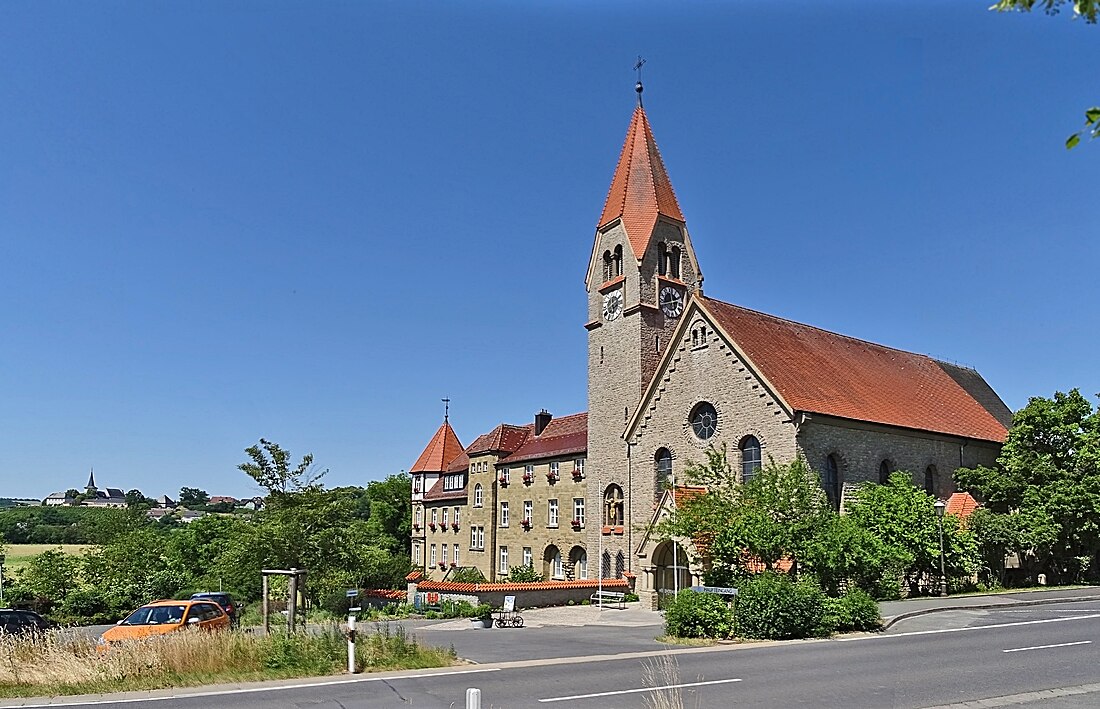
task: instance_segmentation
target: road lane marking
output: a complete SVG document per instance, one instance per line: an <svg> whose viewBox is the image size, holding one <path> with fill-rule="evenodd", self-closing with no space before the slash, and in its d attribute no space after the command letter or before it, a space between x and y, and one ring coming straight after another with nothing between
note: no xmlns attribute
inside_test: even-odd
<svg viewBox="0 0 1100 709"><path fill-rule="evenodd" d="M501 671L500 667L485 668L393 676L382 676L360 677L320 682L306 682L289 685L251 687L228 690L194 692L160 696L65 702L30 703L19 705L28 707L35 706L64 707L92 706L110 704L123 704L175 700L290 690L307 689L360 683L420 679L447 676ZM31 701L38 698L26 698Z"/></svg>
<svg viewBox="0 0 1100 709"><path fill-rule="evenodd" d="M836 642L845 642L871 640L881 640L893 638L972 631L1052 623L1100 618L1100 613L1061 618L1054 618L1026 621L1020 621L990 625L916 631L869 636L837 638Z"/></svg>
<svg viewBox="0 0 1100 709"><path fill-rule="evenodd" d="M974 709L978 707L985 709L992 709L997 707L1018 706L1024 704L1034 704L1039 705L1049 702L1054 699L1096 693L1100 692L1100 684L1090 684L1069 687L1049 689L960 702L932 707L928 707L924 709Z"/></svg>
<svg viewBox="0 0 1100 709"><path fill-rule="evenodd" d="M1088 640L1084 641L1081 641L1035 646L1002 650L1003 653L1008 653L1035 650L1049 649L1054 648L1074 646L1091 644L1092 640Z"/></svg>
<svg viewBox="0 0 1100 709"><path fill-rule="evenodd" d="M636 693L661 691L671 689L739 682L744 681L739 678L686 683L656 687L650 687L577 695L539 699L539 703L546 703L603 697Z"/></svg>

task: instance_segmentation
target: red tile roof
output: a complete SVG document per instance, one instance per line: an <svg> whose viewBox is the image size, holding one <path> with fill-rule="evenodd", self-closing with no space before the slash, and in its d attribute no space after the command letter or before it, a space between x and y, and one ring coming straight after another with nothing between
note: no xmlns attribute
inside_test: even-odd
<svg viewBox="0 0 1100 709"><path fill-rule="evenodd" d="M467 453L464 451L448 465L446 472L459 472L467 470L470 465L470 459Z"/></svg>
<svg viewBox="0 0 1100 709"><path fill-rule="evenodd" d="M406 581L416 581L423 578L423 574L421 570L417 569L412 571L405 577Z"/></svg>
<svg viewBox="0 0 1100 709"><path fill-rule="evenodd" d="M524 444L511 455L500 462L509 463L535 459L583 453L587 451L587 411L576 414L552 419L539 436L529 435Z"/></svg>
<svg viewBox="0 0 1100 709"><path fill-rule="evenodd" d="M1007 429L936 362L925 355L910 353L812 327L701 296L700 302L787 404L795 410L965 437L966 438L1003 443Z"/></svg>
<svg viewBox="0 0 1100 709"><path fill-rule="evenodd" d="M528 591L590 588L595 589L601 586L600 580L555 581L512 583L464 583L426 580L419 583L417 588L421 591L458 592L463 593ZM629 582L625 579L603 579L602 587L606 589L621 588L629 588Z"/></svg>
<svg viewBox="0 0 1100 709"><path fill-rule="evenodd" d="M685 502L706 493L707 489L704 487L682 486L678 486L673 490L675 503L678 507Z"/></svg>
<svg viewBox="0 0 1100 709"><path fill-rule="evenodd" d="M967 519L981 505L968 492L956 492L951 495L946 504L945 514L956 516L963 520Z"/></svg>
<svg viewBox="0 0 1100 709"><path fill-rule="evenodd" d="M362 595L366 597L384 598L391 600L406 601L406 590L382 589L365 590Z"/></svg>
<svg viewBox="0 0 1100 709"><path fill-rule="evenodd" d="M421 455L410 469L409 473L430 472L440 472L446 470L448 465L463 452L463 446L446 419L434 435Z"/></svg>
<svg viewBox="0 0 1100 709"><path fill-rule="evenodd" d="M423 498L425 502L432 501L465 499L468 495L465 487L459 489L449 490L444 490L444 477L440 477L435 482L430 489L425 492Z"/></svg>
<svg viewBox="0 0 1100 709"><path fill-rule="evenodd" d="M684 218L677 201L643 108L639 105L634 112L598 227L600 228L621 217L635 257L640 260L645 253L659 214L683 222Z"/></svg>
<svg viewBox="0 0 1100 709"><path fill-rule="evenodd" d="M529 434L533 432L533 423L525 426L519 426L508 424L500 424L490 432L479 437L466 449L466 453L471 456L481 453L490 452L501 452L507 454L519 449L523 444Z"/></svg>

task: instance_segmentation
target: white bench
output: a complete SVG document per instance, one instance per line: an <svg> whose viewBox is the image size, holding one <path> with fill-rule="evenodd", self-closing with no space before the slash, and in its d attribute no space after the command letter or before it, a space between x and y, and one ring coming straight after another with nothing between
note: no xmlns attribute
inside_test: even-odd
<svg viewBox="0 0 1100 709"><path fill-rule="evenodd" d="M589 598L593 605L600 605L605 606L615 604L620 609L625 609L625 593L610 591L598 591Z"/></svg>

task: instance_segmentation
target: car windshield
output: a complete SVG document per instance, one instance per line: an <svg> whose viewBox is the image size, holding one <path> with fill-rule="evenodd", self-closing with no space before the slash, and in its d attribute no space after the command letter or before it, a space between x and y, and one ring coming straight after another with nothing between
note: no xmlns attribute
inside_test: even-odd
<svg viewBox="0 0 1100 709"><path fill-rule="evenodd" d="M122 622L123 625L144 625L177 624L181 623L185 612L185 605L164 605L160 606L145 606L135 611Z"/></svg>
<svg viewBox="0 0 1100 709"><path fill-rule="evenodd" d="M201 593L192 595L192 600L210 600L224 606L229 604L229 597L224 594Z"/></svg>

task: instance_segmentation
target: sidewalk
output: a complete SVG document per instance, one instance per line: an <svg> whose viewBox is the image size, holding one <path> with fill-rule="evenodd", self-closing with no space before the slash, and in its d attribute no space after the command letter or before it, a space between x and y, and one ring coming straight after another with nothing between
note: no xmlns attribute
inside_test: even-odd
<svg viewBox="0 0 1100 709"><path fill-rule="evenodd" d="M925 597L896 601L882 601L879 605L885 629L902 619L939 611L1035 605L1092 600L1100 600L1100 587L1096 586L1062 589L1038 590L1025 590L994 594L939 597Z"/></svg>

